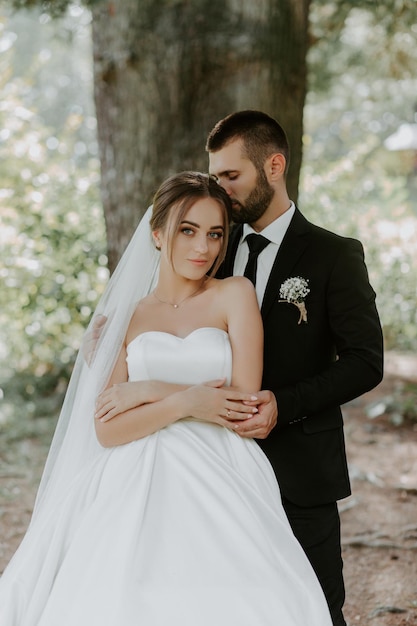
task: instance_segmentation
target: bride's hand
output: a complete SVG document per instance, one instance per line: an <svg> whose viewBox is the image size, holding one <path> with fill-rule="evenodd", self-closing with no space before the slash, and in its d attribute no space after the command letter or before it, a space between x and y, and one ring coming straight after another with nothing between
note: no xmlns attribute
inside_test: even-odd
<svg viewBox="0 0 417 626"><path fill-rule="evenodd" d="M133 381L118 383L113 385L101 393L96 400L96 409L95 418L105 422L128 410L147 404L159 401L176 392L178 386L174 384L155 380L146 380L142 381Z"/></svg>
<svg viewBox="0 0 417 626"><path fill-rule="evenodd" d="M95 418L105 422L128 410L139 406L150 401L149 398L151 394L149 387L152 381L130 381L113 385L101 393L98 397L96 403L96 407Z"/></svg>
<svg viewBox="0 0 417 626"><path fill-rule="evenodd" d="M268 390L264 390L257 393L258 398L257 405L258 409L258 413L249 419L236 423L235 428L236 432L243 437L261 439L265 439L277 424L278 410L276 398L273 392Z"/></svg>
<svg viewBox="0 0 417 626"><path fill-rule="evenodd" d="M257 402L257 398L255 394L241 392L231 388L223 387L225 381L223 379L206 382L205 384L193 386L182 392L183 408L183 412L184 416L191 416L197 419L218 424L234 430L236 421L241 421L253 416L259 410L252 404Z"/></svg>

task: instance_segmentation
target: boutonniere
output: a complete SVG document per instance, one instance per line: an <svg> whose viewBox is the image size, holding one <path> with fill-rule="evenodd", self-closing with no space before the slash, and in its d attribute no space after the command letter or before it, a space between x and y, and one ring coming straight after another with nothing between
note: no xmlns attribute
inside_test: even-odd
<svg viewBox="0 0 417 626"><path fill-rule="evenodd" d="M300 315L298 322L299 325L303 321L307 324L307 312L304 300L309 293L308 280L301 277L292 277L284 281L281 286L279 294L281 299L278 301L296 305L295 306L299 309Z"/></svg>

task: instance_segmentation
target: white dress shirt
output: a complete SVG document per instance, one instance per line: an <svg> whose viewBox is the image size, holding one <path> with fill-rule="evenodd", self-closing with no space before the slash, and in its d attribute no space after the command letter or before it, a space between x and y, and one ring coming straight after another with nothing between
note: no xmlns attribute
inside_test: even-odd
<svg viewBox="0 0 417 626"><path fill-rule="evenodd" d="M259 254L258 259L256 281L256 290L259 307L262 303L267 283L277 253L288 228L295 211L295 206L292 200L289 209L275 220L259 233L256 233L249 224L244 224L242 237L239 243L235 259L233 275L242 276L244 272L248 258L249 252L248 244L245 240L247 236L252 233L261 234L268 239L271 243Z"/></svg>

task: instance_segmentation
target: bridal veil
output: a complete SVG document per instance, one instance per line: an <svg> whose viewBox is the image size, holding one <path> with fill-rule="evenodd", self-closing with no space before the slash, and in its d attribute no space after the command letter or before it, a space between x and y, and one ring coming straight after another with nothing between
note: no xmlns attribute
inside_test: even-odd
<svg viewBox="0 0 417 626"><path fill-rule="evenodd" d="M107 318L90 363L88 365L81 349L77 357L54 435L37 495L31 524L37 522L38 518L57 506L74 479L83 469L86 463L91 463L102 449L96 438L94 423L95 402L98 395L105 386L110 376L125 336L129 322L138 301L147 295L156 283L160 256L153 243L149 222L153 207L149 207L136 230L106 288L97 306L86 332L86 337L91 331L95 320L100 314Z"/></svg>

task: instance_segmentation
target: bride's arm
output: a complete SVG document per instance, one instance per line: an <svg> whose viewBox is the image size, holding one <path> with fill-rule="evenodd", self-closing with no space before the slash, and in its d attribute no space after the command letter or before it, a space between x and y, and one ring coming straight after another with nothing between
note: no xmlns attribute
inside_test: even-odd
<svg viewBox="0 0 417 626"><path fill-rule="evenodd" d="M95 419L95 427L98 440L105 447L111 447L121 445L142 438L155 432L178 420L191 415L187 410L187 400L181 391L172 392L161 399L144 404L138 407L129 409L120 413L113 419L108 420L100 419ZM108 389L127 381L126 347L122 346L108 385Z"/></svg>
<svg viewBox="0 0 417 626"><path fill-rule="evenodd" d="M116 383L104 390L97 398L95 417L103 421L107 421L128 410L150 403L159 401L176 392L188 389L190 385L183 385L154 380L147 381L132 381ZM241 392L234 388L224 386L225 378L205 382L204 386L211 388L220 388L227 393L228 408L234 411L234 419L243 419L254 412L251 407L241 404L245 401L249 402L254 399L251 394ZM205 419L201 415L199 419Z"/></svg>
<svg viewBox="0 0 417 626"><path fill-rule="evenodd" d="M131 409L106 422L95 420L97 438L103 447L112 447L122 445L145 437L158 431L180 419L186 417L186 413L184 413L180 396L181 392L169 396L162 400L154 403L150 403L134 409Z"/></svg>
<svg viewBox="0 0 417 626"><path fill-rule="evenodd" d="M245 388L249 376L249 382L252 376L262 376L263 350L263 326L258 307L257 312L253 311L253 299L251 307L249 305L246 311L247 317L232 313L234 315L236 334L229 330L231 336L233 352L234 374L233 384ZM239 415L232 412L227 418L234 420L232 426L237 433L243 437L261 439L266 438L277 423L277 405L275 395L269 390L256 391L257 400L247 405L257 407L257 412L243 420L239 419ZM258 328L260 323L261 341L252 330ZM247 367L249 358L251 368ZM260 386L262 380L258 378ZM258 351L261 345L261 353ZM249 323L247 318L252 319ZM250 332L246 331L250 327Z"/></svg>
<svg viewBox="0 0 417 626"><path fill-rule="evenodd" d="M210 386L200 385L187 386L181 385L166 386L164 396L142 405L122 412L111 419L95 419L95 427L98 440L104 447L112 447L128 443L147 436L162 429L178 420L195 415L197 418L231 428L231 424L227 422L224 401L220 401L219 410L213 412L211 406L205 406L206 390ZM108 385L108 389L127 381L126 349L124 345L120 352ZM231 398L238 396L241 401L250 399L252 395L231 390L226 391L220 390ZM213 381L211 385L221 385L223 381ZM161 383L158 390L162 389L163 384ZM248 412L253 411L249 407Z"/></svg>
<svg viewBox="0 0 417 626"><path fill-rule="evenodd" d="M105 389L98 397L96 403L96 411L95 415L96 419L101 419L105 421L112 419L119 414L142 405L159 401L175 392L183 390L187 388L185 385L181 385L154 380L145 380L143 381L131 381L115 383Z"/></svg>
<svg viewBox="0 0 417 626"><path fill-rule="evenodd" d="M238 432L241 424L254 419L258 412L259 396L264 392L258 392L261 386L263 362L263 326L254 288L248 279L239 276L218 281L219 297L232 349L232 370L231 387L214 388L207 385L194 386L184 393L189 402L190 415L198 419L222 425Z"/></svg>
<svg viewBox="0 0 417 626"><path fill-rule="evenodd" d="M222 280L222 287L224 291L223 299L225 303L226 309L228 332L232 350L232 373L231 386L237 390L257 392L261 388L263 368L263 326L255 291L249 280L241 276Z"/></svg>

